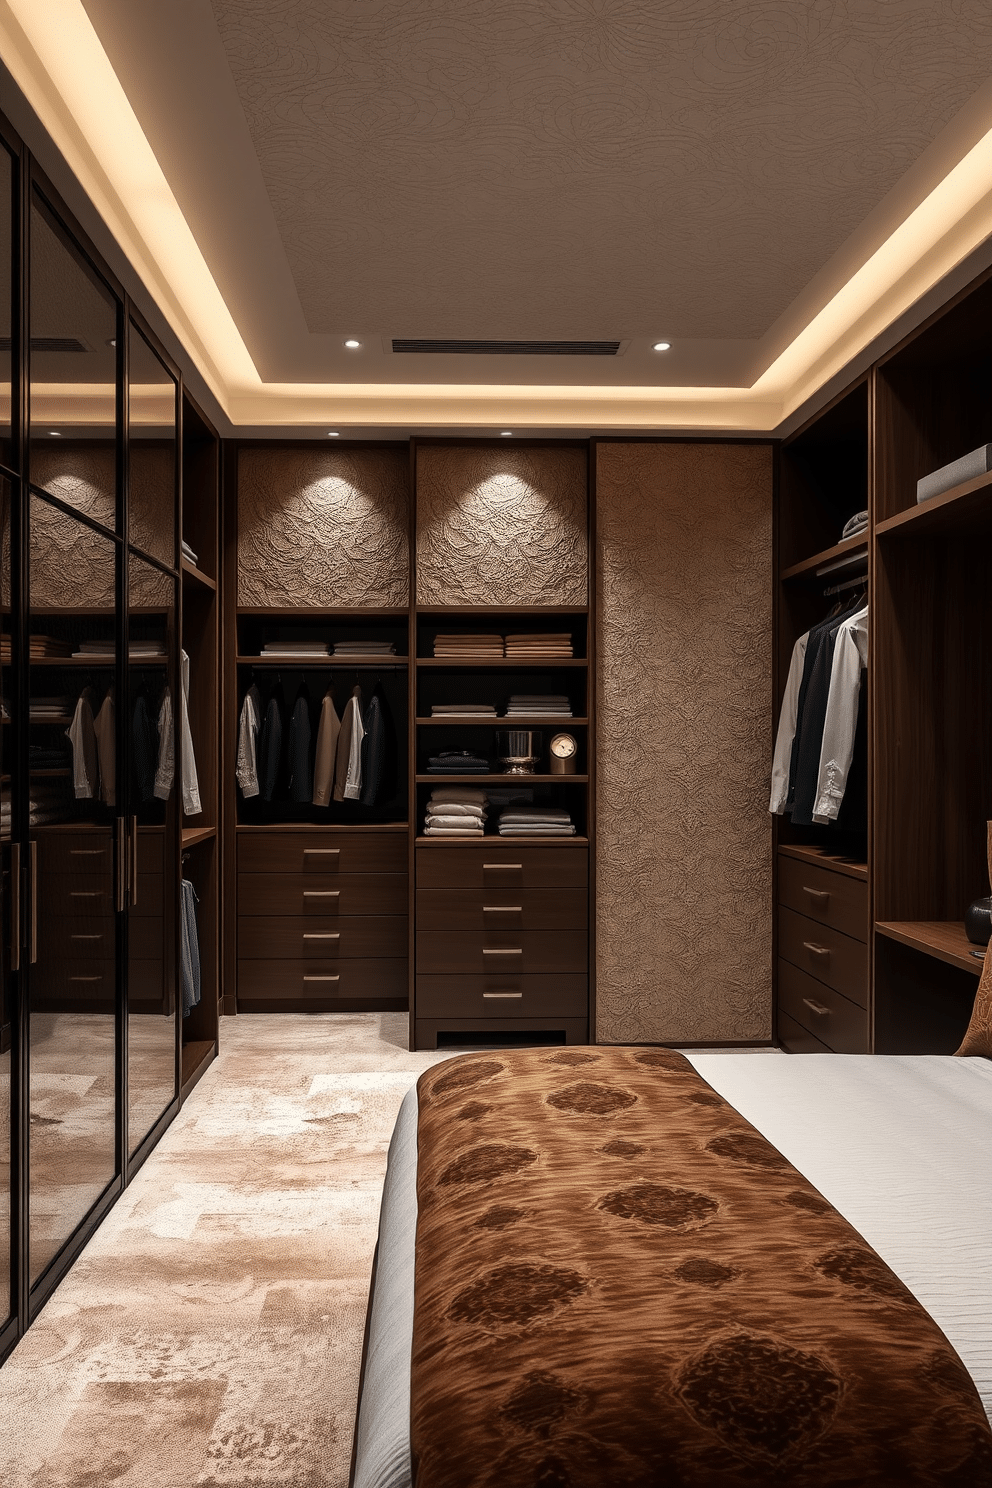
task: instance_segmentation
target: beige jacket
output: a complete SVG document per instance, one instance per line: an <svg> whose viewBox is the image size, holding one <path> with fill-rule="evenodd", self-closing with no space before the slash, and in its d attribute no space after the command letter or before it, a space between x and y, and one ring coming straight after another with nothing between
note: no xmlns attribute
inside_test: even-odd
<svg viewBox="0 0 992 1488"><path fill-rule="evenodd" d="M334 801L344 801L345 791L348 781L352 739L356 718L357 700L360 696L360 688L356 685L343 713L336 745L333 796Z"/></svg>
<svg viewBox="0 0 992 1488"><path fill-rule="evenodd" d="M334 704L331 690L327 690L322 702L315 751L313 805L329 807L335 772L336 749L341 726Z"/></svg>

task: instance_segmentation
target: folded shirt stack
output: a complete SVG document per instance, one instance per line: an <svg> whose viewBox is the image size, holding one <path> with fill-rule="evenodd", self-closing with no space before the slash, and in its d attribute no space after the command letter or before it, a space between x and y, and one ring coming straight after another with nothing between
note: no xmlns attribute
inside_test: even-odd
<svg viewBox="0 0 992 1488"><path fill-rule="evenodd" d="M485 704L459 703L431 704L431 717L449 717L453 719L479 717L497 717L495 705Z"/></svg>
<svg viewBox="0 0 992 1488"><path fill-rule="evenodd" d="M576 830L568 811L539 806L521 806L513 805L500 812L498 823L499 835L544 836L575 836Z"/></svg>
<svg viewBox="0 0 992 1488"><path fill-rule="evenodd" d="M859 535L868 529L868 511L864 510L851 516L845 524L841 536L842 541Z"/></svg>
<svg viewBox="0 0 992 1488"><path fill-rule="evenodd" d="M60 720L71 715L72 705L70 698L66 696L36 696L29 699L29 716L33 719L39 719Z"/></svg>
<svg viewBox="0 0 992 1488"><path fill-rule="evenodd" d="M433 790L427 805L425 825L425 836L483 836L486 817L486 792L455 787L440 787Z"/></svg>
<svg viewBox="0 0 992 1488"><path fill-rule="evenodd" d="M435 658L448 658L458 660L480 660L502 658L504 654L503 639L501 635L486 635L437 634L435 638L433 652Z"/></svg>
<svg viewBox="0 0 992 1488"><path fill-rule="evenodd" d="M163 641L158 640L140 641L129 641L128 655L131 660L162 658L166 655Z"/></svg>
<svg viewBox="0 0 992 1488"><path fill-rule="evenodd" d="M31 660L48 658L69 657L72 653L72 643L46 635L32 634L29 638L29 652ZM0 639L0 660L9 662L11 658L11 639L9 635L3 635Z"/></svg>
<svg viewBox="0 0 992 1488"><path fill-rule="evenodd" d="M543 656L569 658L573 656L573 647L570 633L540 633L538 634L508 634L505 639L505 655L509 658L529 659Z"/></svg>
<svg viewBox="0 0 992 1488"><path fill-rule="evenodd" d="M281 640L264 643L261 655L267 657L310 659L317 657L326 657L329 653L328 642L319 640Z"/></svg>
<svg viewBox="0 0 992 1488"><path fill-rule="evenodd" d="M571 705L567 696L557 695L512 695L508 701L505 717L527 717L546 715L572 717Z"/></svg>
<svg viewBox="0 0 992 1488"><path fill-rule="evenodd" d="M428 773L443 774L490 774L489 760L466 750L441 751L438 755L428 758Z"/></svg>
<svg viewBox="0 0 992 1488"><path fill-rule="evenodd" d="M387 640L360 640L356 641L335 641L333 648L333 654L340 655L377 657L395 654L395 643Z"/></svg>
<svg viewBox="0 0 992 1488"><path fill-rule="evenodd" d="M188 542L182 540L181 545L182 555L196 567L198 559L197 555Z"/></svg>

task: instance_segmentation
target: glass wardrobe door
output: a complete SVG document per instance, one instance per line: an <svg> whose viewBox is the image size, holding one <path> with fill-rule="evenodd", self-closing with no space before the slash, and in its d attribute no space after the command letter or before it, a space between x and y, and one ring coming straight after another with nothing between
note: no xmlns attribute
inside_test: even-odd
<svg viewBox="0 0 992 1488"><path fill-rule="evenodd" d="M169 568L176 567L177 383L134 324L129 322L129 436L128 535L130 545L150 555Z"/></svg>
<svg viewBox="0 0 992 1488"><path fill-rule="evenodd" d="M0 639L0 852L3 873L0 882L0 924L3 928L2 965L0 969L0 1328L12 1312L12 1230L11 1182L12 1100L11 1066L14 1037L14 1010L11 997L12 948L17 932L15 917L16 895L12 895L11 757L13 725L10 680L11 641L10 514L12 487L5 478L0 477L0 611L3 615Z"/></svg>
<svg viewBox="0 0 992 1488"><path fill-rule="evenodd" d="M129 557L129 637L127 711L131 758L128 810L132 857L128 930L128 1147L132 1154L177 1094L176 895L177 788L176 765L180 713L175 672L177 579L132 553Z"/></svg>
<svg viewBox="0 0 992 1488"><path fill-rule="evenodd" d="M115 676L116 672L115 541L32 492L29 511L29 862L32 879L29 982L30 1046L29 1269L34 1283L116 1174L116 989L115 846L117 775ZM73 451L64 450L66 474L73 473Z"/></svg>
<svg viewBox="0 0 992 1488"><path fill-rule="evenodd" d="M13 461L12 438L12 309L13 305L12 256L12 194L14 175L12 159L6 148L0 143L0 463L10 467Z"/></svg>

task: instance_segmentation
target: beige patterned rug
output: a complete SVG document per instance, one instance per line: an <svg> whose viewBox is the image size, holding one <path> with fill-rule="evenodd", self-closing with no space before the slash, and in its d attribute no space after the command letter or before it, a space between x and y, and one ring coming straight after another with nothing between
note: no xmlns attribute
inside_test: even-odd
<svg viewBox="0 0 992 1488"><path fill-rule="evenodd" d="M444 1055L407 1052L407 1014L246 1016L221 1021L222 1052L152 1156L0 1373L0 1483L15 1488L344 1488L347 1480L369 1277L388 1140L401 1098L423 1069Z"/></svg>

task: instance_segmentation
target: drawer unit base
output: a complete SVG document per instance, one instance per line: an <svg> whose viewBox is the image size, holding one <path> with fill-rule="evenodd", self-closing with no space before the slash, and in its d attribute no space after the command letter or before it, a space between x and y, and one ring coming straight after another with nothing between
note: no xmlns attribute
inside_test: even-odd
<svg viewBox="0 0 992 1488"><path fill-rule="evenodd" d="M781 906L779 916L779 953L782 959L831 987L867 1010L868 948L864 942L856 940L831 927Z"/></svg>
<svg viewBox="0 0 992 1488"><path fill-rule="evenodd" d="M869 1052L868 1012L835 990L780 959L778 1004L780 1020L783 1013L825 1045L832 1052L850 1054L864 1054Z"/></svg>
<svg viewBox="0 0 992 1488"><path fill-rule="evenodd" d="M511 1016L526 1018L588 1018L588 984L585 975L516 975L418 976L416 986L417 1019L486 1019Z"/></svg>
<svg viewBox="0 0 992 1488"><path fill-rule="evenodd" d="M586 1044L588 1040L588 1021L584 1018L553 1017L531 1018L488 1017L484 1019L456 1018L418 1018L415 1023L415 1044L417 1049L433 1049L449 1045L456 1047L463 1045L468 1048L510 1046L569 1044Z"/></svg>
<svg viewBox="0 0 992 1488"><path fill-rule="evenodd" d="M408 999L408 963L406 958L385 959L343 958L339 960L308 960L298 959L241 961L238 965L238 1008L261 1002L288 1010L290 1002L304 1007L316 1003L338 1006L344 1001L350 1002L384 998L406 1007Z"/></svg>

